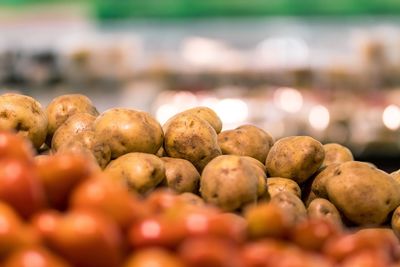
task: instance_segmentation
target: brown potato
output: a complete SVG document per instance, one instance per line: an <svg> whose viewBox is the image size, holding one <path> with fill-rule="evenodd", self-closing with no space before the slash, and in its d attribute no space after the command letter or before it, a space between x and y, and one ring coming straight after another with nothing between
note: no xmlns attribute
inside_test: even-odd
<svg viewBox="0 0 400 267"><path fill-rule="evenodd" d="M334 163L321 169L312 182L311 186L311 190L315 195L316 197L323 198L328 198L328 194L326 188L326 184L329 178L336 177L334 173L336 169L340 164L338 163Z"/></svg>
<svg viewBox="0 0 400 267"><path fill-rule="evenodd" d="M317 198L313 200L312 200L309 205L307 209L308 217L311 218L321 218L326 219L330 221L339 226L341 226L342 222L341 217L338 210L337 209L331 202L326 199L322 198Z"/></svg>
<svg viewBox="0 0 400 267"><path fill-rule="evenodd" d="M329 199L348 220L359 225L381 225L387 218L388 214L400 205L400 187L390 175L372 166L367 163L355 161L351 161L340 164L334 171L335 176L327 181L326 186Z"/></svg>
<svg viewBox="0 0 400 267"><path fill-rule="evenodd" d="M269 177L267 180L268 187L268 191L271 197L281 192L287 192L295 194L297 197L301 198L301 190L298 184L294 181L290 179L278 177Z"/></svg>
<svg viewBox="0 0 400 267"><path fill-rule="evenodd" d="M165 169L165 175L166 179L164 180L167 186L171 189L178 193L190 192L194 193L198 192L199 185L200 175L196 169L193 164L186 160L182 159L174 158L164 157L160 159L162 159L164 163Z"/></svg>
<svg viewBox="0 0 400 267"><path fill-rule="evenodd" d="M193 193L189 192L185 192L178 195L177 198L187 204L195 206L203 206L205 205L205 201L199 196Z"/></svg>
<svg viewBox="0 0 400 267"><path fill-rule="evenodd" d="M218 136L218 143L220 147L223 154L228 154L253 157L263 163L264 163L271 147L272 147L273 143L273 139L271 135L263 130L255 126L251 125L244 125L234 129L221 132Z"/></svg>
<svg viewBox="0 0 400 267"><path fill-rule="evenodd" d="M101 168L104 169L111 159L111 151L109 145L105 143L98 138L93 131L84 131L72 136L73 137L59 147L57 152L60 153L72 152L74 151L83 153L87 152L93 155L96 161Z"/></svg>
<svg viewBox="0 0 400 267"><path fill-rule="evenodd" d="M335 143L327 143L329 144L324 144L323 146L325 153L325 157L322 166L327 166L336 163L341 163L354 160L352 153L348 148L342 145Z"/></svg>
<svg viewBox="0 0 400 267"><path fill-rule="evenodd" d="M391 173L390 174L400 185L400 169Z"/></svg>
<svg viewBox="0 0 400 267"><path fill-rule="evenodd" d="M319 169L324 159L324 150L321 143L313 138L308 136L293 136L291 137L286 137L279 140L272 146L266 160L266 166L269 176L274 177L280 177L292 179L298 183L303 183L313 174Z"/></svg>
<svg viewBox="0 0 400 267"><path fill-rule="evenodd" d="M223 155L215 158L205 167L200 180L200 191L203 198L206 202L219 206L222 209L228 211L232 211L240 208L247 204L253 203L257 202L258 194L258 186L259 180L258 175L253 165L246 160L239 156L233 155Z"/></svg>
<svg viewBox="0 0 400 267"><path fill-rule="evenodd" d="M79 94L68 94L66 95L62 95L53 99L47 107L46 111L48 118L49 122L48 127L48 135L51 137L60 126L70 117L75 114L80 113L87 113L94 116L98 116L99 113L89 98L83 95Z"/></svg>
<svg viewBox="0 0 400 267"><path fill-rule="evenodd" d="M270 196L268 188L267 179L265 168L265 166L259 161L251 157L247 156L242 156L243 159L248 161L248 162L254 166L254 171L256 171L258 178L258 194L259 200L270 200Z"/></svg>
<svg viewBox="0 0 400 267"><path fill-rule="evenodd" d="M18 134L28 138L36 149L40 148L44 142L47 134L48 120L46 114L42 109L41 104L31 97L24 95L12 93L8 93L0 96L0 130L7 130L16 131Z"/></svg>
<svg viewBox="0 0 400 267"><path fill-rule="evenodd" d="M114 159L129 152L140 152L154 154L158 151L163 141L163 132L160 125L149 113L125 108L112 108L101 114L96 120L94 124L95 132L100 138L103 141L109 145L111 150L111 158Z"/></svg>
<svg viewBox="0 0 400 267"><path fill-rule="evenodd" d="M152 154L133 152L124 155L110 162L108 166L105 168L104 173L116 181L120 182L125 185L131 190L142 194L146 194L155 188L165 177L165 171L164 162L156 156Z"/></svg>
<svg viewBox="0 0 400 267"><path fill-rule="evenodd" d="M400 237L400 206L398 207L397 207L393 213L391 220L391 226L394 232L399 239Z"/></svg>
<svg viewBox="0 0 400 267"><path fill-rule="evenodd" d="M169 120L164 127L165 131L164 146L166 153L169 157L188 159L196 168L200 173L206 165L214 158L222 154L217 142L217 135L215 131L208 122L194 115L188 114L178 114Z"/></svg>
<svg viewBox="0 0 400 267"><path fill-rule="evenodd" d="M66 143L77 134L81 132L88 131L94 131L94 122L96 117L90 114L86 113L78 113L71 116L57 129L52 138L51 143L51 147L53 151L57 151L62 144Z"/></svg>
<svg viewBox="0 0 400 267"><path fill-rule="evenodd" d="M211 109L207 107L200 106L183 111L182 114L190 114L195 115L205 120L213 127L217 134L221 132L222 128L222 122L221 120L215 112Z"/></svg>
<svg viewBox="0 0 400 267"><path fill-rule="evenodd" d="M270 202L274 205L276 205L282 209L287 216L291 226L298 223L306 219L307 215L307 211L303 203L300 198L299 198L294 194L290 192L280 192L272 197Z"/></svg>

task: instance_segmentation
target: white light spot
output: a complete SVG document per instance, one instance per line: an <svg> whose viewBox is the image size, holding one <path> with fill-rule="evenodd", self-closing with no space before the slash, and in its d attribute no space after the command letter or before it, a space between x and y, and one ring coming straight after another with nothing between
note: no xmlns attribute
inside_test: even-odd
<svg viewBox="0 0 400 267"><path fill-rule="evenodd" d="M309 122L310 124L314 129L322 131L322 130L326 129L329 124L330 120L330 116L329 112L327 108L321 105L316 105L318 106L313 107L310 112L309 115Z"/></svg>
<svg viewBox="0 0 400 267"><path fill-rule="evenodd" d="M303 103L303 99L302 95L298 90L291 88L280 88L275 91L274 96L274 104L283 110L286 111L290 113L294 113L299 112L302 107Z"/></svg>
<svg viewBox="0 0 400 267"><path fill-rule="evenodd" d="M42 255L36 252L32 251L30 251L25 254L23 258L24 264L22 265L29 267L38 267L45 266L47 265Z"/></svg>
<svg viewBox="0 0 400 267"><path fill-rule="evenodd" d="M215 108L215 111L220 118L221 118L222 122L227 124L234 123L238 123L242 122L246 120L248 116L248 107L246 103L242 100L238 99L227 98L222 100L218 102Z"/></svg>
<svg viewBox="0 0 400 267"><path fill-rule="evenodd" d="M179 111L177 107L173 105L168 104L164 104L159 107L158 108L156 112L156 118L161 125L163 124L170 118L178 113L179 113Z"/></svg>
<svg viewBox="0 0 400 267"><path fill-rule="evenodd" d="M385 108L385 109L382 116L383 122L386 127L391 130L395 130L399 128L400 126L400 109L398 106L394 105L390 105Z"/></svg>
<svg viewBox="0 0 400 267"><path fill-rule="evenodd" d="M153 220L148 220L143 223L140 228L143 235L144 236L147 238L157 238L159 235L161 231L161 229L160 224Z"/></svg>
<svg viewBox="0 0 400 267"><path fill-rule="evenodd" d="M207 230L208 222L207 217L203 215L199 214L191 214L193 215L189 215L186 222L187 227L191 230L195 232L203 232Z"/></svg>

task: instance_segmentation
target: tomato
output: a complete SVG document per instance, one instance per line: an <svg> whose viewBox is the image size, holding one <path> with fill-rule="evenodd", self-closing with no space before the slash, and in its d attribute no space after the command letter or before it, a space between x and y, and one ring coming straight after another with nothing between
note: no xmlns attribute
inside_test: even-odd
<svg viewBox="0 0 400 267"><path fill-rule="evenodd" d="M22 247L27 246L38 243L39 241L38 237L32 229L26 226L23 222L21 217L8 205L6 203L0 202L0 257L3 258L10 253Z"/></svg>
<svg viewBox="0 0 400 267"><path fill-rule="evenodd" d="M40 267L72 267L65 260L46 249L42 247L37 246L35 247L31 247L22 249L14 253L9 257L7 259L2 266L5 267L33 267L31 266Z"/></svg>
<svg viewBox="0 0 400 267"><path fill-rule="evenodd" d="M0 200L6 202L19 212L24 218L28 218L45 207L46 205L44 191L33 166L16 159L5 159L0 161Z"/></svg>
<svg viewBox="0 0 400 267"><path fill-rule="evenodd" d="M285 236L288 230L289 223L288 219L280 208L270 203L260 203L262 204L250 206L250 207L244 211L244 216L248 224L248 230L249 236L253 238L272 237L281 237Z"/></svg>
<svg viewBox="0 0 400 267"><path fill-rule="evenodd" d="M29 163L33 162L33 158L35 153L32 144L28 140L23 137L12 132L0 131L0 159L9 158L20 160L24 162L29 162Z"/></svg>
<svg viewBox="0 0 400 267"><path fill-rule="evenodd" d="M239 249L234 243L224 239L208 236L201 237L190 238L184 241L179 248L178 252L180 256L183 260L187 266L196 267L201 267L205 266L210 267L236 267L243 266L239 254Z"/></svg>
<svg viewBox="0 0 400 267"><path fill-rule="evenodd" d="M391 260L386 253L381 252L383 251L371 250L363 250L348 256L344 260L341 264L342 267L385 267L390 266Z"/></svg>
<svg viewBox="0 0 400 267"><path fill-rule="evenodd" d="M177 256L170 252L164 249L160 248L149 248L147 249L143 249L133 253L123 265L125 267L143 267L147 266L149 267L153 266L168 267L183 267L185 266L181 260Z"/></svg>
<svg viewBox="0 0 400 267"><path fill-rule="evenodd" d="M51 247L70 262L76 267L114 267L120 265L122 258L122 238L120 230L114 222L100 214L85 210L75 210L69 212L59 219L52 234L49 235L49 243Z"/></svg>
<svg viewBox="0 0 400 267"><path fill-rule="evenodd" d="M326 241L339 235L339 228L329 221L325 219L319 219L315 218L306 220L298 224L292 229L291 238L293 242L297 244L303 248L311 250L321 250Z"/></svg>
<svg viewBox="0 0 400 267"><path fill-rule="evenodd" d="M83 208L94 209L105 214L116 221L124 229L128 228L133 222L137 222L150 215L150 211L146 205L123 186L110 180L105 177L98 177L87 180L76 188L71 196L70 201L72 208Z"/></svg>
<svg viewBox="0 0 400 267"><path fill-rule="evenodd" d="M151 193L151 194L147 196L146 201L150 209L153 213L158 213L162 212L167 209L172 207L178 203L181 202L177 197L176 193L168 189L163 188L159 188L152 192Z"/></svg>
<svg viewBox="0 0 400 267"><path fill-rule="evenodd" d="M160 216L152 216L137 223L132 225L129 231L128 235L128 239L131 246L135 248L149 246L160 246L172 248L176 247L186 236L186 231L183 225L183 220L174 220Z"/></svg>
<svg viewBox="0 0 400 267"><path fill-rule="evenodd" d="M62 210L67 207L69 195L78 184L90 176L93 172L93 168L91 164L88 164L88 160L84 156L77 154L58 154L54 155L43 157L36 161L36 166L39 178L43 186L49 203L51 207Z"/></svg>
<svg viewBox="0 0 400 267"><path fill-rule="evenodd" d="M40 237L44 242L48 242L50 237L54 234L57 228L57 226L62 217L62 215L59 211L53 210L45 210L36 214L32 217L31 224Z"/></svg>

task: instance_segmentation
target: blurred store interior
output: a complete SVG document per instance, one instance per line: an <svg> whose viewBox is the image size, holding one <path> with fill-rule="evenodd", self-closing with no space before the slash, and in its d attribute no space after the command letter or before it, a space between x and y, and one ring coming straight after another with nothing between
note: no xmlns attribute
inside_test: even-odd
<svg viewBox="0 0 400 267"><path fill-rule="evenodd" d="M115 106L136 108L150 112L162 123L179 111L194 106L202 105L214 108L223 121L225 130L247 123L252 123L268 131L276 138L292 135L312 135L324 143L337 142L347 145L358 159L369 161L389 172L400 168L400 0L369 0L307 1L285 0L268 1L252 0L193 0L127 0L123 1L103 0L94 1L18 0L2 0L0 4L0 92L17 91L36 97L44 106L54 97L65 93L78 92L89 96L101 112Z"/></svg>

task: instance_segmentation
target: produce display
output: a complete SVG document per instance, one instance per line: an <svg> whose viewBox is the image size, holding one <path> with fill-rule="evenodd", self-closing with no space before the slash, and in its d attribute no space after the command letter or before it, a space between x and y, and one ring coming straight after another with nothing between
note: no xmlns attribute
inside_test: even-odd
<svg viewBox="0 0 400 267"><path fill-rule="evenodd" d="M223 130L221 121L214 111L205 107L197 107L177 114L162 125L150 114L142 111L124 108L113 108L99 114L93 103L83 95L65 95L54 99L45 110L34 98L16 94L0 95L0 266L9 267L184 267L387 267L400 267L400 170L391 174L386 173L370 163L355 161L350 150L339 144L323 144L310 136L293 136L275 140L268 132L251 125L244 125L232 130Z"/></svg>

